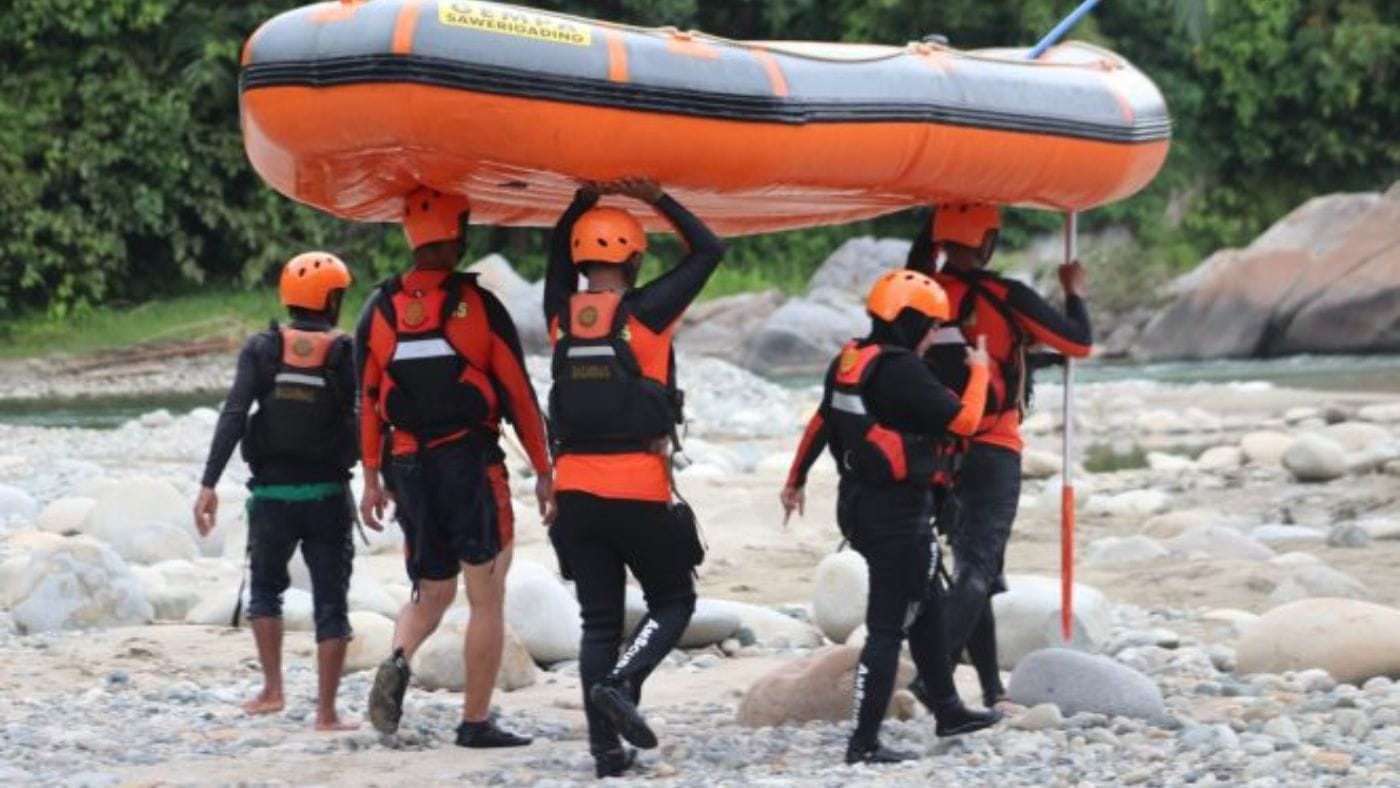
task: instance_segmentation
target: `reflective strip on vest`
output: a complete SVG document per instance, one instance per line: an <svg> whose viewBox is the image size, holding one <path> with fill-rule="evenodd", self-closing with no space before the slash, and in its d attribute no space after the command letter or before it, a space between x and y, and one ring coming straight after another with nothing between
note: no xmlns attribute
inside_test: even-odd
<svg viewBox="0 0 1400 788"><path fill-rule="evenodd" d="M863 400L860 396L841 392L835 392L832 396L832 407L843 412L856 415L866 415L867 413Z"/></svg>
<svg viewBox="0 0 1400 788"><path fill-rule="evenodd" d="M966 339L961 329L956 327L944 327L936 330L933 337L932 344L937 345L963 345L967 344Z"/></svg>
<svg viewBox="0 0 1400 788"><path fill-rule="evenodd" d="M414 340L400 342L395 349L393 360L413 360L456 356L456 352L446 340L441 338Z"/></svg>
<svg viewBox="0 0 1400 788"><path fill-rule="evenodd" d="M570 347L567 352L568 358L582 358L615 357L617 354L616 349L610 346L585 346L583 347Z"/></svg>
<svg viewBox="0 0 1400 788"><path fill-rule="evenodd" d="M324 379L318 376L295 373L287 373L285 372L276 374L275 382L281 384L285 383L325 388L326 384Z"/></svg>

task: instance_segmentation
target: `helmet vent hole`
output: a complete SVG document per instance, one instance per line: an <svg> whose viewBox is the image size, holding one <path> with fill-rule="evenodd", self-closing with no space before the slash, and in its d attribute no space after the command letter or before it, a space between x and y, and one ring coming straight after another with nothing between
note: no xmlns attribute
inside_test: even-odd
<svg viewBox="0 0 1400 788"><path fill-rule="evenodd" d="M609 246L609 242L603 238L598 238L598 242L602 247L606 248Z"/></svg>
<svg viewBox="0 0 1400 788"><path fill-rule="evenodd" d="M430 209L430 204L427 200L422 203L422 209L425 213Z"/></svg>
<svg viewBox="0 0 1400 788"><path fill-rule="evenodd" d="M618 241L619 243L624 246L628 245L628 241L626 238L620 237L619 236Z"/></svg>
<svg viewBox="0 0 1400 788"><path fill-rule="evenodd" d="M298 276L301 277L305 277L307 272L305 268L302 268L298 270Z"/></svg>

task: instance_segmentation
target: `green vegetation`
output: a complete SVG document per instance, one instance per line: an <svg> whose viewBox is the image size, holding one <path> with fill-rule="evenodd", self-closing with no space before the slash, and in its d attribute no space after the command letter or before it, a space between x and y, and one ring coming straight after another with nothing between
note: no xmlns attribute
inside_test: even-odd
<svg viewBox="0 0 1400 788"><path fill-rule="evenodd" d="M242 42L258 23L299 2L196 3L176 0L11 0L0 34L0 213L0 311L0 352L82 346L86 335L103 342L220 315L262 321L274 270L293 253L309 247L330 248L352 261L366 281L392 271L407 255L395 228L344 224L286 200L263 185L244 160L238 123L236 66ZM1387 0L1110 0L1074 34L1125 53L1158 82L1177 120L1173 155L1160 179L1140 196L1086 216L1086 229L1121 223L1137 238L1132 263L1157 272L1178 271L1220 246L1242 244L1306 197L1325 192L1385 188L1400 175L1400 91L1396 76L1400 39L1400 4ZM608 19L702 29L734 38L833 39L901 43L931 33L946 33L960 48L1030 43L1076 4L1077 0L533 0L535 5ZM899 215L857 225L737 240L711 295L770 285L796 289L836 243L859 233L913 234L917 218ZM493 229L475 234L472 252L498 250L537 275L545 239L541 231ZM1016 212L1004 234L1007 249L1058 225L1057 217Z"/></svg>

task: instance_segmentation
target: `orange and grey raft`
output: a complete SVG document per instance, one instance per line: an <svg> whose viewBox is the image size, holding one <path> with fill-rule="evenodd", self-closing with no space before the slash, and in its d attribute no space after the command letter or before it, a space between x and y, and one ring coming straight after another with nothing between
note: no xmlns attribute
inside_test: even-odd
<svg viewBox="0 0 1400 788"><path fill-rule="evenodd" d="M281 193L347 219L390 222L400 217L403 198L417 183L470 196L475 223L536 226L552 224L580 180L643 176L657 179L722 234L737 235L852 221L944 199L973 200L1059 210L1084 210L1133 195L1156 176L1168 152L1172 127L1163 96L1148 78L1114 53L1080 43L1063 44L1032 63L1020 49L962 51L923 43L900 47L824 43L738 42L670 29L644 29L474 0L342 0L295 9L264 24L248 41L242 58L241 101L246 151L258 173Z"/></svg>

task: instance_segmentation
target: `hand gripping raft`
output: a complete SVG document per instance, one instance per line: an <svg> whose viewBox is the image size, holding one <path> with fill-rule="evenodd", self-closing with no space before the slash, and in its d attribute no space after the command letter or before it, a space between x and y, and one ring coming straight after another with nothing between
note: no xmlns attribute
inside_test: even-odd
<svg viewBox="0 0 1400 788"><path fill-rule="evenodd" d="M654 177L722 234L734 235L851 221L948 199L1079 211L1127 197L1151 182L1167 155L1171 130L1165 102L1151 81L1116 54L1081 43L1061 44L1029 63L1024 49L965 52L925 43L899 47L843 44L745 43L665 29L643 29L498 4L460 0L378 0L322 3L282 14L256 30L242 53L241 102L246 151L258 173L281 193L344 218L369 221L398 220L404 195L419 183L471 196L474 222L542 227L556 220L580 179Z"/></svg>

